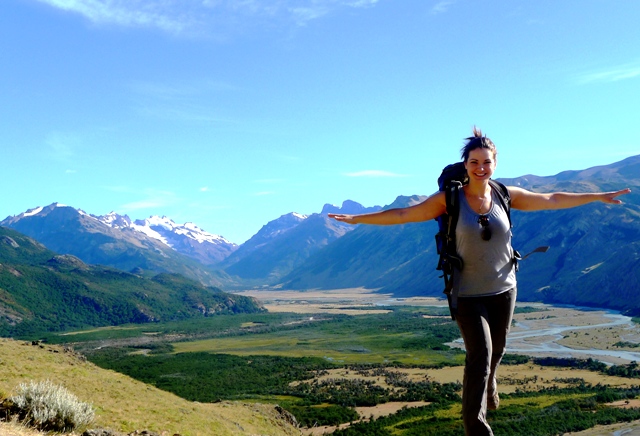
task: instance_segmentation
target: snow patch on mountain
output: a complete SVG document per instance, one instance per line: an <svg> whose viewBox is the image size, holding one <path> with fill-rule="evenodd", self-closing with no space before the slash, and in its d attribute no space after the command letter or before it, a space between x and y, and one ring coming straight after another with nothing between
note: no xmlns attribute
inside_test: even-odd
<svg viewBox="0 0 640 436"><path fill-rule="evenodd" d="M160 241L172 248L174 248L167 238L157 231L152 228L143 221L143 224L137 224L139 220L135 221L137 222L131 223L129 227L136 231L144 234L149 237Z"/></svg>
<svg viewBox="0 0 640 436"><path fill-rule="evenodd" d="M235 245L228 241L224 237L206 232L193 223L189 222L181 225L166 217L152 216L144 220L137 220L131 224L132 228L147 234L152 237L160 238L168 245L172 246L171 237L175 235L190 239L202 244L203 243L231 245Z"/></svg>
<svg viewBox="0 0 640 436"><path fill-rule="evenodd" d="M45 216L52 211L57 208L63 208L68 206L58 203L53 203L45 207L39 206L32 208L18 215L9 216L2 221L0 225L9 226L16 223L25 218L30 218L36 216Z"/></svg>
<svg viewBox="0 0 640 436"><path fill-rule="evenodd" d="M126 228L131 227L131 219L126 215L123 216L111 211L109 214L101 216L93 216L103 223L111 227L116 228Z"/></svg>
<svg viewBox="0 0 640 436"><path fill-rule="evenodd" d="M37 207L33 209L30 209L22 214L23 217L33 216L38 214L39 213L43 210L43 207Z"/></svg>

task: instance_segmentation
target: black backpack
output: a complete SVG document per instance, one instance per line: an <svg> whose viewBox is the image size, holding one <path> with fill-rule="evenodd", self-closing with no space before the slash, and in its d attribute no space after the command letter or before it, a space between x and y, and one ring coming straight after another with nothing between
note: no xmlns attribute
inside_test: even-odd
<svg viewBox="0 0 640 436"><path fill-rule="evenodd" d="M455 269L463 270L463 260L456 254L456 246L455 231L459 214L459 191L468 181L468 175L462 161L447 166L443 169L438 181L439 190L445 192L446 206L446 213L436 218L440 231L435 235L437 252L439 257L436 269L442 271L445 284L444 292L447 296L452 319L455 319L457 308L457 296L453 291L453 274ZM489 183L492 189L499 194L500 202L507 215L511 227L511 218L510 214L511 202L509 192L504 184L490 179ZM517 272L517 259L521 256L514 250Z"/></svg>

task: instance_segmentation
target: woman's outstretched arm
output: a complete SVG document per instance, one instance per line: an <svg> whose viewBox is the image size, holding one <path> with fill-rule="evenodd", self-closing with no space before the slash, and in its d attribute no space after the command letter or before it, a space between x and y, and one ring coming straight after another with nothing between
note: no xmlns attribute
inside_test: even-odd
<svg viewBox="0 0 640 436"><path fill-rule="evenodd" d="M527 211L562 209L575 207L598 201L610 204L621 204L622 202L618 197L632 192L629 188L617 191L607 192L585 193L566 193L562 192L550 193L536 193L517 187L509 186L508 188L512 201L512 208Z"/></svg>
<svg viewBox="0 0 640 436"><path fill-rule="evenodd" d="M443 192L437 192L419 204L403 208L389 209L377 212L357 215L339 214L328 214L329 217L341 222L352 224L394 225L415 222L427 221L435 218L446 212L445 196Z"/></svg>

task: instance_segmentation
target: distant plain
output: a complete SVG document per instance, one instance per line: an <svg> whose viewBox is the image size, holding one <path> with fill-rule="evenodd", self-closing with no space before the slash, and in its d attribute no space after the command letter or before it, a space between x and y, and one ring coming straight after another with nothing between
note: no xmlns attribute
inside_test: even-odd
<svg viewBox="0 0 640 436"><path fill-rule="evenodd" d="M594 327L609 322L611 311L605 310L553 306L539 303L518 302L516 307L532 307L538 310L531 313L516 313L514 317L515 324L512 328L509 345L513 348L525 348L532 344L551 341L576 351L588 349L639 351L630 344L640 344L640 326L632 322L609 327ZM311 314L326 313L355 315L388 312L384 306L403 306L436 307L442 308L442 313L446 313L446 300L430 297L417 297L396 299L387 294L379 294L361 287L351 289L298 291L282 290L254 290L239 292L239 294L253 297L261 301L270 312L292 312L302 314ZM515 334L522 331L525 323L530 330L542 330L548 326L560 326L567 327L562 338L528 337L521 339L514 339ZM531 352L531 356L558 356L553 352L545 353ZM616 363L629 363L630 360L611 358ZM584 358L584 353L576 352L569 357ZM507 353L513 352L507 346ZM444 314L443 319L450 319ZM625 342L626 346L618 343Z"/></svg>

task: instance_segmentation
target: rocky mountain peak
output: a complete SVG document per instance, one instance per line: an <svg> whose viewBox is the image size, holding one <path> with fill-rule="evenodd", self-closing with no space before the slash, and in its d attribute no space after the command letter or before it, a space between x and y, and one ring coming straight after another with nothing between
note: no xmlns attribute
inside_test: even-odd
<svg viewBox="0 0 640 436"><path fill-rule="evenodd" d="M354 214L358 214L374 212L383 208L380 206L365 207L361 204L357 202L350 200L344 200L341 206L338 206L330 204L325 204L322 209L321 214L325 215L329 213Z"/></svg>

